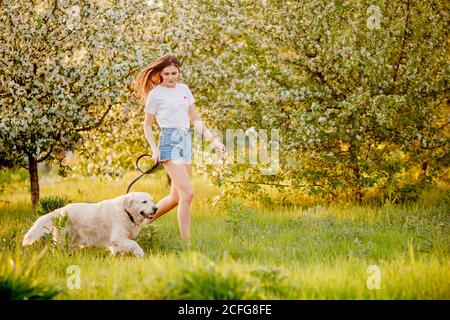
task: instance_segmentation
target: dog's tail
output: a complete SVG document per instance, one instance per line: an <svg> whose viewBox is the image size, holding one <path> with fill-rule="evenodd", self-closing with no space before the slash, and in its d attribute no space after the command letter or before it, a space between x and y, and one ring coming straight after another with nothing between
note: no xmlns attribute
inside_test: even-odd
<svg viewBox="0 0 450 320"><path fill-rule="evenodd" d="M59 214L61 209L56 210L51 212L38 218L33 225L28 231L25 235L21 245L25 246L30 245L45 235L45 233L52 233L52 217Z"/></svg>

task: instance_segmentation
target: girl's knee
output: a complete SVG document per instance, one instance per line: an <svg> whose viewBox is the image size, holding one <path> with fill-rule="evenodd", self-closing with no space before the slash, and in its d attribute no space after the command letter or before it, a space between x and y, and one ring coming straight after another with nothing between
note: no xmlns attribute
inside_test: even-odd
<svg viewBox="0 0 450 320"><path fill-rule="evenodd" d="M193 199L195 195L195 192L192 190L188 190L182 193L181 193L179 201L192 202Z"/></svg>

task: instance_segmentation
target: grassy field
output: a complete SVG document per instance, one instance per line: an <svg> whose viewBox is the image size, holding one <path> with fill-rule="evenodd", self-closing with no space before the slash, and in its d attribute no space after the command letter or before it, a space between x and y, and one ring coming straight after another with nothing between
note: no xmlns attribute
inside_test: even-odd
<svg viewBox="0 0 450 320"><path fill-rule="evenodd" d="M106 249L98 248L67 250L51 248L44 240L28 248L21 248L22 236L38 216L31 210L28 182L13 176L14 183L3 188L0 197L0 245L4 251L0 265L0 294L11 286L17 290L34 286L59 290L54 299L450 299L449 223L450 203L441 200L412 204L407 206L389 205L380 207L346 205L301 207L297 208L269 207L236 199L219 207L211 206L211 200L222 191L208 184L198 176L194 178L196 195L192 213L192 248L186 249L181 245L175 209L170 212L142 231L137 240L147 255L144 259L127 256L111 256ZM52 180L48 177L41 177L41 197L52 195L64 195L77 202L95 202L123 194L134 175L130 175L119 182L101 180L96 178ZM131 191L149 191L157 201L170 190L161 171L139 181ZM72 283L78 271L80 288L70 288L66 285ZM379 284L379 289L373 289L373 283Z"/></svg>

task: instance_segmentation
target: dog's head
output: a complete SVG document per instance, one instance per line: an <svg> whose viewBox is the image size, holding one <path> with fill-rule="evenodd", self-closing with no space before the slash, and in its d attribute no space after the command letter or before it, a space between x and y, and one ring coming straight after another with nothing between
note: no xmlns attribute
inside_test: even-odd
<svg viewBox="0 0 450 320"><path fill-rule="evenodd" d="M146 219L152 219L158 208L156 207L150 194L143 192L132 192L125 195L123 199L123 206L132 216L136 224L140 224Z"/></svg>

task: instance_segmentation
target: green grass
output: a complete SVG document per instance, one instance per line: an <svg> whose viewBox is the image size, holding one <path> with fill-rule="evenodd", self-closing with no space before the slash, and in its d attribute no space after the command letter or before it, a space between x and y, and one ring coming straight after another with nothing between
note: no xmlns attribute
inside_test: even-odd
<svg viewBox="0 0 450 320"><path fill-rule="evenodd" d="M181 244L175 208L142 232L137 239L147 256L143 259L127 256L112 256L104 248L88 248L71 251L54 250L44 240L28 248L21 248L22 237L38 215L31 210L28 186L19 180L5 187L0 198L0 247L22 259L24 263L33 261L34 281L51 285L53 289L62 290L55 299L450 299L449 221L450 204L442 201L407 205L371 206L337 206L303 208L265 207L263 203L252 204L236 199L221 207L213 207L210 200L222 191L196 176L193 180L196 193L192 213L192 248L185 250ZM64 179L56 183L41 182L41 196L66 196L79 202L94 202L124 194L128 183L136 176L132 174L118 181L101 180L96 178ZM156 201L167 194L169 189L162 171L144 178L132 187L132 191L146 191L152 194ZM377 265L381 273L380 289L369 289L366 284L369 276L368 269L369 265ZM72 276L67 267L75 265L80 272L80 289L68 289L67 284ZM45 248L49 249L39 260L33 259ZM9 263L1 260L0 265Z"/></svg>

